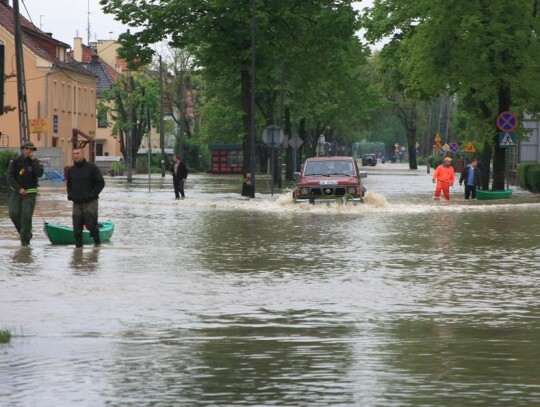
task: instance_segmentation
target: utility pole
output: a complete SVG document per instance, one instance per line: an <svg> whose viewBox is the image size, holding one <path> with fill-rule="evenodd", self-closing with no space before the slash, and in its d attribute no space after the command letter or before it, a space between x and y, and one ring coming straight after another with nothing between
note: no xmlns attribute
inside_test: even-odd
<svg viewBox="0 0 540 407"><path fill-rule="evenodd" d="M126 136L127 174L127 182L130 183L132 182L132 166L133 162L132 157L133 124L133 114L132 116L133 108L132 104L133 100L133 91L131 71L128 65L127 74L127 84L128 104L127 102L128 110L127 115L128 127Z"/></svg>
<svg viewBox="0 0 540 407"><path fill-rule="evenodd" d="M163 84L163 74L162 57L163 56L159 55L159 73L160 79L159 83L160 97L160 137L161 159L161 176L165 178L165 157L166 159L165 150L165 146L164 123L164 107Z"/></svg>
<svg viewBox="0 0 540 407"><path fill-rule="evenodd" d="M252 56L251 77L251 89L250 112L250 126L249 151L250 157L249 157L251 180L250 197L255 199L255 185L256 159L255 130L256 132L255 117L255 92L256 80L255 81L256 71L256 4L255 0L252 0L252 33L251 37L252 42L251 47Z"/></svg>
<svg viewBox="0 0 540 407"><path fill-rule="evenodd" d="M19 0L13 0L13 5L15 32L15 47L16 61L18 104L20 139L20 145L22 146L25 142L30 141L29 125L27 101L25 74L24 71L24 65L22 41L22 35L20 22L19 5Z"/></svg>

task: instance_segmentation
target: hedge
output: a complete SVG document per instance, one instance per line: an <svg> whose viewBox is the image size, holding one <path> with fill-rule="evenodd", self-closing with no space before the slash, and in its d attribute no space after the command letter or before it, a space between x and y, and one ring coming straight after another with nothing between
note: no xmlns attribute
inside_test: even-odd
<svg viewBox="0 0 540 407"><path fill-rule="evenodd" d="M522 163L517 168L517 177L518 185L522 188L534 193L540 193L540 164L534 163Z"/></svg>

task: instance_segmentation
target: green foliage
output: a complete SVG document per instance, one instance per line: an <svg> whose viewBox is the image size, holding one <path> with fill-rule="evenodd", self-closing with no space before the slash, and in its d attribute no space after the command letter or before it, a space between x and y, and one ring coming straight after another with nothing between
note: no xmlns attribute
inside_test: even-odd
<svg viewBox="0 0 540 407"><path fill-rule="evenodd" d="M517 179L518 185L522 188L535 193L540 193L540 164L532 163L522 163L517 168Z"/></svg>
<svg viewBox="0 0 540 407"><path fill-rule="evenodd" d="M7 176L7 172L9 164L10 161L18 156L19 154L14 151L9 150L5 150L0 152L0 178L4 180Z"/></svg>
<svg viewBox="0 0 540 407"><path fill-rule="evenodd" d="M149 108L152 114L151 119L153 123L159 123L159 100L158 96L159 90L159 79L143 71L135 73L135 74L119 78L109 89L104 92L104 98L98 107L98 112L109 108L113 119L112 134L119 137L121 151L126 161L128 156L128 149L131 149L131 156L135 158L137 152L140 147L142 140L147 135L147 108ZM131 133L131 137L127 138L129 133Z"/></svg>
<svg viewBox="0 0 540 407"><path fill-rule="evenodd" d="M493 186L498 188L504 185L504 153L495 142L495 118L501 110L526 111L539 111L540 89L540 72L537 61L540 50L538 4L537 0L492 0L488 2L429 0L406 1L402 0L378 1L363 14L362 23L367 32L366 37L373 42L385 39L386 43L381 51L382 66L388 83L397 91L404 90L410 98L429 99L444 94L457 95L462 110L468 112L469 123L476 131L469 127L465 131L470 134L477 134L493 147Z"/></svg>
<svg viewBox="0 0 540 407"><path fill-rule="evenodd" d="M535 165L534 167L529 170L528 175L529 180L528 183L530 186L530 192L536 193L540 193L540 165Z"/></svg>
<svg viewBox="0 0 540 407"><path fill-rule="evenodd" d="M146 155L144 156L139 156L136 163L136 170L138 174L143 174L148 173L148 159ZM150 173L161 173L162 169L161 168L161 154L151 154L151 164Z"/></svg>
<svg viewBox="0 0 540 407"><path fill-rule="evenodd" d="M10 331L6 329L0 329L0 344L10 343L11 337L12 336Z"/></svg>
<svg viewBox="0 0 540 407"><path fill-rule="evenodd" d="M270 0L256 3L256 44L257 136L267 124L282 122L281 111L288 109L293 113L291 131L298 132L296 123L304 118L317 138L321 131L341 142L350 141L369 120L377 94L365 69L367 53L356 36L358 29L357 17L350 0L343 0L330 3L326 0ZM249 105L252 54L251 47L252 6L248 1L226 0L203 2L196 0L171 0L164 2L141 0L134 3L111 0L101 0L104 11L113 14L126 25L143 29L120 37L123 47L129 58L139 58L144 62L150 45L166 39L173 48L190 51L204 81L197 94L202 140L207 142L244 141L250 114ZM281 83L285 92L281 97Z"/></svg>
<svg viewBox="0 0 540 407"><path fill-rule="evenodd" d="M435 168L444 162L443 161L444 157L441 155L434 155L436 156L430 155L428 158L428 162L431 168Z"/></svg>
<svg viewBox="0 0 540 407"><path fill-rule="evenodd" d="M111 165L111 170L116 171L122 171L126 169L126 165L122 162L113 162Z"/></svg>

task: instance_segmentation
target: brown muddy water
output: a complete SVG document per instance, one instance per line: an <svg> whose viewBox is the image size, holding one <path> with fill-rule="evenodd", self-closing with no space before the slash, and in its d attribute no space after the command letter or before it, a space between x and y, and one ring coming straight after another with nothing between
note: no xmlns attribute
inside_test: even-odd
<svg viewBox="0 0 540 407"><path fill-rule="evenodd" d="M0 406L225 406L229 405L326 406L531 406L540 404L540 197L517 189L510 200L465 202L462 188L455 187L450 204L432 202L433 186L424 166L413 172L398 163L368 168L366 204L356 206L292 204L290 192L270 194L270 187L262 182L255 199L241 198L239 177L190 175L184 201L175 201L170 178L153 177L150 192L146 176L137 176L130 186L122 178L108 178L100 200L100 218L113 220L117 226L111 242L98 247L51 246L41 229L43 220L70 225L70 208L63 183L42 185L34 220L34 237L30 248L20 248L2 196L0 210L0 328L13 332L12 342L0 346Z"/></svg>

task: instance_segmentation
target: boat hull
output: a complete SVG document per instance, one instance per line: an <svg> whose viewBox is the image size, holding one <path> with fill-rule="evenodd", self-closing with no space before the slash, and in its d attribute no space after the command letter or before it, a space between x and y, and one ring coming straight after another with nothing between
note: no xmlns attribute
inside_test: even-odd
<svg viewBox="0 0 540 407"><path fill-rule="evenodd" d="M50 242L55 245L64 245L75 244L73 233L73 228L54 224L46 222L44 226L44 231ZM99 230L100 234L100 239L102 243L107 242L110 240L114 231L114 223L110 221L101 221ZM85 229L83 232L83 244L93 244L94 242L92 237L89 231Z"/></svg>
<svg viewBox="0 0 540 407"><path fill-rule="evenodd" d="M476 198L479 200L487 200L502 199L506 199L510 198L512 194L512 190L511 189L507 189L507 190L498 191L482 190L477 190L476 193Z"/></svg>

